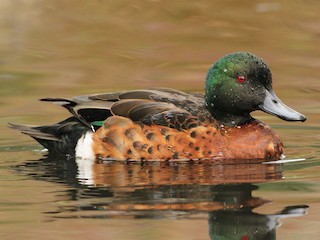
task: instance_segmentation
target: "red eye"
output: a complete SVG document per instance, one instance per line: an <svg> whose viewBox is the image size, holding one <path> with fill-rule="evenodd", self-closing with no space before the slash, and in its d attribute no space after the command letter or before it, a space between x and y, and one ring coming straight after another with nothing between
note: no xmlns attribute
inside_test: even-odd
<svg viewBox="0 0 320 240"><path fill-rule="evenodd" d="M244 83L246 80L244 76L240 75L237 77L238 82L240 83Z"/></svg>

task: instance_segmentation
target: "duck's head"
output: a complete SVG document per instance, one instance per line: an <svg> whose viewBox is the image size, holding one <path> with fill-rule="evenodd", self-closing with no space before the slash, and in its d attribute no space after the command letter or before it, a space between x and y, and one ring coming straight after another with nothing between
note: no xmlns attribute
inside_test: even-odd
<svg viewBox="0 0 320 240"><path fill-rule="evenodd" d="M217 61L209 70L206 80L206 106L216 120L223 124L230 126L240 125L245 123L252 119L250 112L260 109L265 112L276 116L287 121L305 121L306 117L285 105L275 94L272 89L272 78L271 71L263 60L252 54L244 52L240 52L227 55Z"/></svg>

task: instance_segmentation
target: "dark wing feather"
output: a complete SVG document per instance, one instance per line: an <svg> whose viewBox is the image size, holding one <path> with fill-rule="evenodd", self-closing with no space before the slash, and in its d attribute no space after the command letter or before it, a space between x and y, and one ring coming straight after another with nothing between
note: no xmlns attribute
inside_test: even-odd
<svg viewBox="0 0 320 240"><path fill-rule="evenodd" d="M113 103L114 102L104 101L89 101L87 102L83 102L76 105L73 109L77 116L78 116L83 119L88 123L90 123L96 121L102 121L112 115L111 110L110 110Z"/></svg>
<svg viewBox="0 0 320 240"><path fill-rule="evenodd" d="M140 121L145 124L150 125L159 125L166 126L178 129L186 129L197 126L199 123L197 117L192 115L184 109L180 108L173 104L169 102L157 102L149 100L139 99L123 99L125 100L120 100L112 105L111 110L114 115L118 115L130 118L134 121Z"/></svg>
<svg viewBox="0 0 320 240"><path fill-rule="evenodd" d="M111 111L113 115L117 115L127 117L129 117L129 113L132 109L133 108L137 106L146 104L146 103L150 102L150 100L138 99L124 99L126 100L121 100L114 103L113 104L111 107Z"/></svg>
<svg viewBox="0 0 320 240"><path fill-rule="evenodd" d="M199 124L197 117L193 116L188 112L184 112L172 110L170 111L166 111L154 114L155 115L145 117L141 120L144 124L151 125L155 124L159 125L166 126L180 130L183 129L187 129L198 126Z"/></svg>
<svg viewBox="0 0 320 240"><path fill-rule="evenodd" d="M156 102L151 100L139 99L123 99L125 100L120 100L112 105L111 110L113 114L130 118L135 121L138 121L147 116L150 116L154 114L159 113L170 110L182 111L185 112L184 110L178 108L173 104L165 102Z"/></svg>
<svg viewBox="0 0 320 240"><path fill-rule="evenodd" d="M206 109L204 97L202 94L197 94L193 93L191 94L168 88L153 88L155 89L141 90L135 90L123 92L100 94L88 98L93 99L93 98L101 100L104 99L109 102L113 102L110 108L112 114L127 117L135 121L140 121L145 124L151 125L154 124L166 126L179 129L187 129L198 125L206 121L212 122L214 121L211 115Z"/></svg>
<svg viewBox="0 0 320 240"><path fill-rule="evenodd" d="M110 93L104 93L91 95L87 96L89 98L87 99L94 100L109 101L114 102L119 100L119 95L123 93L124 92L112 92Z"/></svg>
<svg viewBox="0 0 320 240"><path fill-rule="evenodd" d="M47 98L41 100L53 102L66 108L75 117L82 123L87 126L92 128L91 122L98 121L102 121L113 115L117 115L127 117L135 121L140 121L146 124L156 124L181 129L186 129L200 124L205 121L213 121L211 114L206 110L204 96L200 94L190 94L173 89L165 88L156 88L147 90L135 90L123 92L104 93L86 96L78 96L71 99L57 98Z"/></svg>
<svg viewBox="0 0 320 240"><path fill-rule="evenodd" d="M151 99L151 96L156 94L159 92L155 90L132 90L134 91L129 91L119 94L119 99Z"/></svg>
<svg viewBox="0 0 320 240"><path fill-rule="evenodd" d="M112 115L110 109L113 103L113 102L97 100L92 100L87 96L79 96L71 99L57 98L45 98L40 100L43 101L53 102L58 105L62 106L67 109L70 113L82 123L92 129L91 123L95 121L102 121Z"/></svg>
<svg viewBox="0 0 320 240"><path fill-rule="evenodd" d="M174 94L184 96L188 96L189 94L185 92L178 90L170 88L165 88L158 87L154 88L151 88L151 90L156 90L161 92L165 92L170 94L172 95Z"/></svg>
<svg viewBox="0 0 320 240"><path fill-rule="evenodd" d="M160 102L147 102L147 103L136 106L129 111L128 116L134 121L141 120L145 118L150 117L158 113L162 113L162 112L171 110L172 109L176 109L176 108L173 104ZM180 110L179 108L178 112Z"/></svg>

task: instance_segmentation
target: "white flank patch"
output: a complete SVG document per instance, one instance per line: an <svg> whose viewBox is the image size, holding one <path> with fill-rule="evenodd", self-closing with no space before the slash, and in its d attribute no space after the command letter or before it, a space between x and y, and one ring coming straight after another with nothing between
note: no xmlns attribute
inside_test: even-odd
<svg viewBox="0 0 320 240"><path fill-rule="evenodd" d="M93 142L92 137L93 133L92 132L88 132L80 138L77 143L75 150L77 167L78 167L78 172L77 176L79 183L86 185L94 185L93 172L92 167L94 163L95 159L95 156L93 152L92 147Z"/></svg>
<svg viewBox="0 0 320 240"><path fill-rule="evenodd" d="M92 136L93 134L92 132L88 132L82 136L78 141L75 150L75 154L77 158L91 159L95 159L95 155L92 148L93 142Z"/></svg>

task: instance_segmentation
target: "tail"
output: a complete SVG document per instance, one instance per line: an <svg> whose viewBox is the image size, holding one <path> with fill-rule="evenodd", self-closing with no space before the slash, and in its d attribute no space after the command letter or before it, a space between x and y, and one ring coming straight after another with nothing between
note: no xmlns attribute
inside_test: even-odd
<svg viewBox="0 0 320 240"><path fill-rule="evenodd" d="M71 117L54 125L42 126L21 125L19 124L9 123L9 127L17 130L24 134L26 134L33 138L37 141L44 147L49 150L49 153L67 154L74 155L77 142L82 135L91 130L88 126L85 125L81 122L75 117Z"/></svg>

